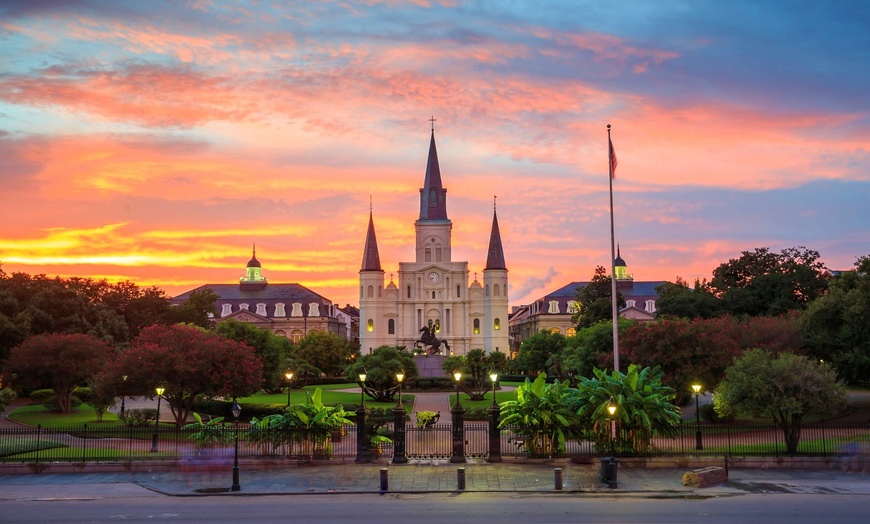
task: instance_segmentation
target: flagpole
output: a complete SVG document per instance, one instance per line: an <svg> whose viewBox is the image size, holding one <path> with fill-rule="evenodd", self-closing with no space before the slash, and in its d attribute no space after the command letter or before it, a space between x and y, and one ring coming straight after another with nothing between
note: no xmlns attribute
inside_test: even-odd
<svg viewBox="0 0 870 524"><path fill-rule="evenodd" d="M615 260L616 256L615 247L615 234L613 204L614 157L614 153L611 138L611 125L607 123L608 143L609 188L610 204L610 229L611 251L611 291L612 313L614 370L618 371L620 367L619 362L618 323L617 290L615 267Z"/></svg>

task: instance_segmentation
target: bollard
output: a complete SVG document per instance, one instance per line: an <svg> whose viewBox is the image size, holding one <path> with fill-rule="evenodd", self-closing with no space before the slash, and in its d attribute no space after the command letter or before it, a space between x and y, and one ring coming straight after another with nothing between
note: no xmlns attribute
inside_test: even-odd
<svg viewBox="0 0 870 524"><path fill-rule="evenodd" d="M388 481L388 468L380 468L380 491L385 492L389 490Z"/></svg>
<svg viewBox="0 0 870 524"><path fill-rule="evenodd" d="M554 468L554 472L555 490L562 490L563 486L563 479L562 468Z"/></svg>
<svg viewBox="0 0 870 524"><path fill-rule="evenodd" d="M465 490L466 488L465 468L457 468L457 478L458 490Z"/></svg>

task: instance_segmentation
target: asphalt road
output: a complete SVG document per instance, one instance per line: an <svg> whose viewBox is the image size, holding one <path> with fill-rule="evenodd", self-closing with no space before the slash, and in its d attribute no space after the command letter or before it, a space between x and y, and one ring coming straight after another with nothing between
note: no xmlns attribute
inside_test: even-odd
<svg viewBox="0 0 870 524"><path fill-rule="evenodd" d="M465 493L454 494L313 495L246 497L232 496L198 497L169 497L161 495L90 497L60 500L49 497L4 502L0 511L0 521L9 524L23 523L186 522L228 523L249 522L264 524L292 522L326 524L338 523L427 524L470 522L477 524L507 524L618 523L673 524L694 523L787 524L814 524L828 522L843 524L867 523L869 495L808 495L804 494L715 496L637 495L609 495L517 494Z"/></svg>

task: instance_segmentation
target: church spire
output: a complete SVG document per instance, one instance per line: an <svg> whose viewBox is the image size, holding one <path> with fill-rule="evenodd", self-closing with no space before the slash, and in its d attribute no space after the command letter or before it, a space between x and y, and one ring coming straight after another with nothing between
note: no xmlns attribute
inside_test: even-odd
<svg viewBox="0 0 870 524"><path fill-rule="evenodd" d="M431 135L428 160L424 183L424 187L420 191L420 220L447 220L446 199L446 189L442 188L442 183L434 136L434 126Z"/></svg>
<svg viewBox="0 0 870 524"><path fill-rule="evenodd" d="M485 270L498 269L503 270L507 269L505 261L498 223L494 197L493 219L488 253Z"/></svg>
<svg viewBox="0 0 870 524"><path fill-rule="evenodd" d="M361 271L382 271L373 221L373 215L370 208L370 215L367 234L365 242Z"/></svg>

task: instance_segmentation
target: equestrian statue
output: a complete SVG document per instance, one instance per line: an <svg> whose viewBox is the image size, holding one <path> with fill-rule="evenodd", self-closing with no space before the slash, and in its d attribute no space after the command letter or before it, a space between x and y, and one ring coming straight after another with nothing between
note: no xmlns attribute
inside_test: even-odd
<svg viewBox="0 0 870 524"><path fill-rule="evenodd" d="M434 330L428 326L423 326L420 330L420 339L415 342L415 347L419 349L426 349L426 355L434 355L439 353L443 344L447 351L450 352L450 347L447 341L438 339L434 334Z"/></svg>

